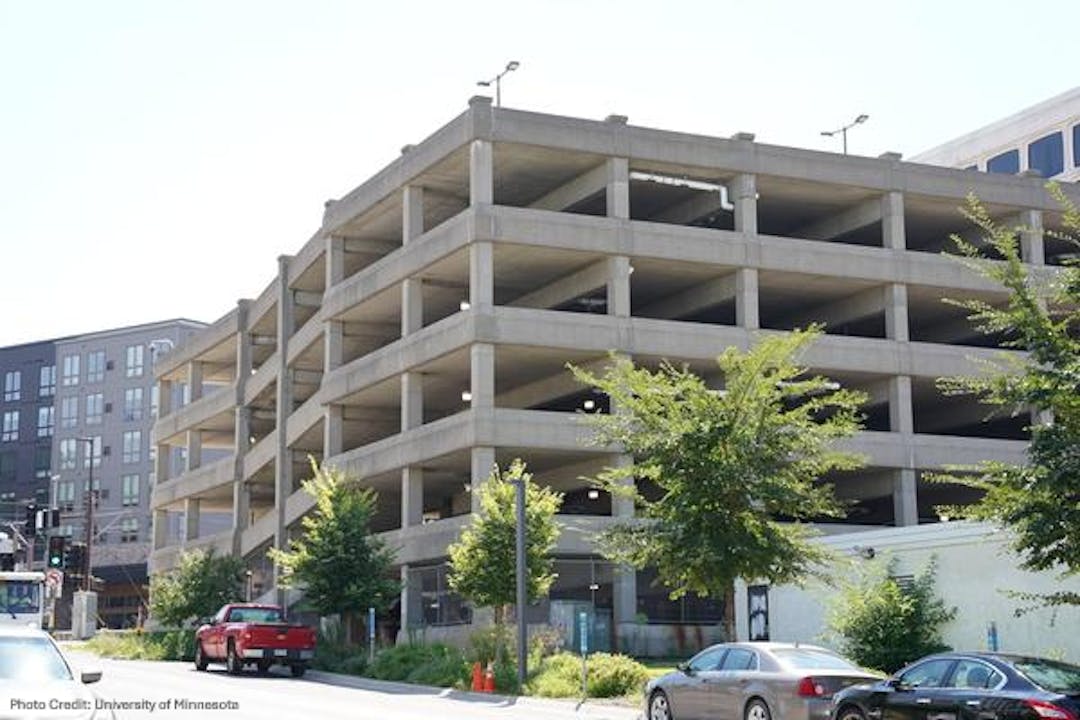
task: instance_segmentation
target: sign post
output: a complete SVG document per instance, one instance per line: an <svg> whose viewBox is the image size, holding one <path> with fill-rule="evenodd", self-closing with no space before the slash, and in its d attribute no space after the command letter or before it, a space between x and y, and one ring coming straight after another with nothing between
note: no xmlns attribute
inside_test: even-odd
<svg viewBox="0 0 1080 720"><path fill-rule="evenodd" d="M376 628L375 615L375 607L368 607L368 629L369 651L369 661L373 660L374 654Z"/></svg>
<svg viewBox="0 0 1080 720"><path fill-rule="evenodd" d="M579 648L582 659L582 698L587 697L587 665L588 643L588 612L582 611L578 615L579 625Z"/></svg>

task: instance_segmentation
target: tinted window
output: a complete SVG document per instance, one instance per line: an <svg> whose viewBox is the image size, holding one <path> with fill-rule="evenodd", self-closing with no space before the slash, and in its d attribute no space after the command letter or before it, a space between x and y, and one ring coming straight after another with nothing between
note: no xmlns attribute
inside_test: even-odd
<svg viewBox="0 0 1080 720"><path fill-rule="evenodd" d="M1030 169L1036 170L1044 177L1052 177L1064 171L1064 151L1062 134L1058 132L1044 137L1031 143L1028 147L1028 165Z"/></svg>
<svg viewBox="0 0 1080 720"><path fill-rule="evenodd" d="M903 673L900 677L901 682L909 686L928 687L942 687L950 667L954 661L950 659L940 659L917 664Z"/></svg>
<svg viewBox="0 0 1080 720"><path fill-rule="evenodd" d="M1037 659L1026 659L1013 662L1014 667L1034 683L1045 690L1068 694L1080 692L1080 667L1060 662Z"/></svg>
<svg viewBox="0 0 1080 720"><path fill-rule="evenodd" d="M801 648L781 649L772 651L774 655L787 666L799 669L824 669L847 670L858 670L858 668L841 657L825 651Z"/></svg>
<svg viewBox="0 0 1080 720"><path fill-rule="evenodd" d="M1003 675L987 664L976 660L959 660L949 683L951 687L985 689L997 687L1004 679Z"/></svg>
<svg viewBox="0 0 1080 720"><path fill-rule="evenodd" d="M1080 125L1077 125L1072 128L1073 146L1073 162L1074 166L1080 167Z"/></svg>
<svg viewBox="0 0 1080 720"><path fill-rule="evenodd" d="M697 671L710 670L716 670L719 666L725 651L723 647L722 648L707 649L692 659L689 665L690 669Z"/></svg>
<svg viewBox="0 0 1080 720"><path fill-rule="evenodd" d="M44 637L1 637L0 642L0 679L25 681L29 683L40 683L59 680L71 680L72 676L60 653L50 640Z"/></svg>
<svg viewBox="0 0 1080 720"><path fill-rule="evenodd" d="M756 656L753 652L748 650L735 648L728 651L726 656L723 661L721 668L723 670L748 670L757 668Z"/></svg>
<svg viewBox="0 0 1080 720"><path fill-rule="evenodd" d="M1019 151L1014 149L1006 152L994 157L987 161L987 172L1005 174L1015 174L1019 172Z"/></svg>
<svg viewBox="0 0 1080 720"><path fill-rule="evenodd" d="M269 623L278 623L283 621L280 611L274 608L235 608L230 612L228 620L230 622Z"/></svg>

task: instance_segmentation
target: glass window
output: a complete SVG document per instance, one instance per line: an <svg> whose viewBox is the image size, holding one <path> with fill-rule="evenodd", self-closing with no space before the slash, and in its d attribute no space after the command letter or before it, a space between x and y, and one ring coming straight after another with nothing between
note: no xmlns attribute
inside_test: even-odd
<svg viewBox="0 0 1080 720"><path fill-rule="evenodd" d="M0 453L0 481L9 482L15 480L16 471L17 457L15 451L7 451Z"/></svg>
<svg viewBox="0 0 1080 720"><path fill-rule="evenodd" d="M850 671L857 670L855 666L839 656L820 650L812 650L807 648L775 649L772 653L785 664L798 669L821 669Z"/></svg>
<svg viewBox="0 0 1080 720"><path fill-rule="evenodd" d="M963 688L986 689L995 688L1004 680L1004 676L995 669L986 663L971 659L962 659L958 661L949 684L950 687Z"/></svg>
<svg viewBox="0 0 1080 720"><path fill-rule="evenodd" d="M57 502L60 507L66 510L70 510L74 508L75 485L75 481L64 481L57 484Z"/></svg>
<svg viewBox="0 0 1080 720"><path fill-rule="evenodd" d="M1080 167L1080 125L1077 125L1072 128L1073 150L1073 165L1076 167Z"/></svg>
<svg viewBox="0 0 1080 720"><path fill-rule="evenodd" d="M144 347L140 344L126 347L125 360L126 377L141 377L143 374L144 360Z"/></svg>
<svg viewBox="0 0 1080 720"><path fill-rule="evenodd" d="M991 173L1008 174L1015 174L1019 172L1019 151L1014 149L1001 154L992 158L987 161L987 172Z"/></svg>
<svg viewBox="0 0 1080 720"><path fill-rule="evenodd" d="M0 678L13 687L17 684L23 687L43 687L50 686L58 682L68 684L72 679L71 672L57 648L49 637L17 636L0 638ZM30 585L34 596L32 612L36 612L39 607L36 586ZM3 600L10 606L13 599L10 595Z"/></svg>
<svg viewBox="0 0 1080 720"><path fill-rule="evenodd" d="M1055 176L1064 171L1064 155L1063 136L1059 131L1030 143L1028 147L1028 167L1039 172L1042 177L1047 178Z"/></svg>
<svg viewBox="0 0 1080 720"><path fill-rule="evenodd" d="M696 671L709 671L719 669L725 650L722 646L717 648L709 648L700 653L689 661L689 669Z"/></svg>
<svg viewBox="0 0 1080 720"><path fill-rule="evenodd" d="M159 403L159 388L156 384L150 387L150 411L151 417L155 419L158 417Z"/></svg>
<svg viewBox="0 0 1080 720"><path fill-rule="evenodd" d="M89 468L92 460L93 467L99 467L101 463L102 451L102 440L101 436L93 436L90 443L84 442L80 444L86 447L87 451L84 456L83 468Z"/></svg>
<svg viewBox="0 0 1080 720"><path fill-rule="evenodd" d="M955 661L951 659L938 659L917 664L906 671L899 677L904 685L923 687L942 687L950 668Z"/></svg>
<svg viewBox="0 0 1080 720"><path fill-rule="evenodd" d="M95 351L87 354L87 373L86 382L102 382L104 379L106 359L105 361L105 351Z"/></svg>
<svg viewBox="0 0 1080 720"><path fill-rule="evenodd" d="M131 517L121 519L120 526L120 543L130 543L138 541L139 522L137 518Z"/></svg>
<svg viewBox="0 0 1080 720"><path fill-rule="evenodd" d="M50 445L46 444L44 445L39 445L35 447L34 465L35 478L41 479L50 477L51 471L51 454L52 450Z"/></svg>
<svg viewBox="0 0 1080 720"><path fill-rule="evenodd" d="M21 371L10 371L5 374L4 380L3 401L18 401L21 397Z"/></svg>
<svg viewBox="0 0 1080 720"><path fill-rule="evenodd" d="M102 423L104 408L104 397L102 393L95 393L86 396L86 408L85 423L88 425L97 425Z"/></svg>
<svg viewBox="0 0 1080 720"><path fill-rule="evenodd" d="M78 354L65 356L62 363L62 386L73 386L78 385L80 372L80 357Z"/></svg>
<svg viewBox="0 0 1080 720"><path fill-rule="evenodd" d="M139 388L129 388L125 390L124 411L124 421L134 421L141 420L143 416L143 390L140 386Z"/></svg>
<svg viewBox="0 0 1080 720"><path fill-rule="evenodd" d="M38 408L37 437L52 437L54 429L54 409L51 405Z"/></svg>
<svg viewBox="0 0 1080 720"><path fill-rule="evenodd" d="M723 620L723 599L702 597L689 593L676 600L670 599L670 592L659 580L655 570L649 569L637 572L637 614L651 623L711 624Z"/></svg>
<svg viewBox="0 0 1080 720"><path fill-rule="evenodd" d="M753 670L757 669L757 658L755 653L749 650L738 648L731 648L728 652L724 659L720 668L722 670Z"/></svg>
<svg viewBox="0 0 1080 720"><path fill-rule="evenodd" d="M3 418L2 430L0 430L0 441L14 441L18 440L19 420L19 410L13 410L9 411L4 411Z"/></svg>
<svg viewBox="0 0 1080 720"><path fill-rule="evenodd" d="M54 364L40 367L39 376L39 397L46 397L51 396L55 393L56 381L56 368Z"/></svg>
<svg viewBox="0 0 1080 720"><path fill-rule="evenodd" d="M1073 695L1080 692L1080 666L1057 661L1032 658L1017 659L1013 664L1015 668L1035 684L1048 691L1064 694Z"/></svg>
<svg viewBox="0 0 1080 720"><path fill-rule="evenodd" d="M137 474L128 474L122 476L122 506L137 506L139 503L140 487L140 476Z"/></svg>
<svg viewBox="0 0 1080 720"><path fill-rule="evenodd" d="M78 421L78 408L79 398L75 396L61 398L61 408L60 427L63 429L71 429L77 427Z"/></svg>
<svg viewBox="0 0 1080 720"><path fill-rule="evenodd" d="M59 446L59 464L61 470L75 469L76 465L77 451L77 441L73 438L68 438L60 441Z"/></svg>
<svg viewBox="0 0 1080 720"><path fill-rule="evenodd" d="M124 431L123 438L122 463L135 463L141 461L141 431L135 430L133 431Z"/></svg>

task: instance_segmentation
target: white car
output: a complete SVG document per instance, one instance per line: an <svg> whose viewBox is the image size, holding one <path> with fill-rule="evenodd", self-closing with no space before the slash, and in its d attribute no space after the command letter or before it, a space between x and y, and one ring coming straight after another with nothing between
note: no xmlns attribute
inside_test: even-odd
<svg viewBox="0 0 1080 720"><path fill-rule="evenodd" d="M31 627L2 626L0 630L0 719L12 718L102 720L114 720L115 714L109 709L97 709L98 697L86 686L101 680L101 671L85 671L75 674L57 645L47 633Z"/></svg>

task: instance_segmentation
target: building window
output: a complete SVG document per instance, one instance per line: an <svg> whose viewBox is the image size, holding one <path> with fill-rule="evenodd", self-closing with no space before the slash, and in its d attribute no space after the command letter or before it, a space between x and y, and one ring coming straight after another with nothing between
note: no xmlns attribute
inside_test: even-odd
<svg viewBox="0 0 1080 720"><path fill-rule="evenodd" d="M659 582L657 574L654 568L637 572L638 597L637 602L637 615L649 623L662 624L714 624L723 620L723 599L702 597L689 593L676 600L670 599L668 588Z"/></svg>
<svg viewBox="0 0 1080 720"><path fill-rule="evenodd" d="M58 506L61 510L70 511L74 509L74 505L75 485L74 481L64 481L57 484L57 502Z"/></svg>
<svg viewBox="0 0 1080 720"><path fill-rule="evenodd" d="M54 430L54 409L51 405L38 408L37 438L52 437Z"/></svg>
<svg viewBox="0 0 1080 720"><path fill-rule="evenodd" d="M0 441L14 441L18 440L19 420L19 410L4 411L3 418L2 431L0 431Z"/></svg>
<svg viewBox="0 0 1080 720"><path fill-rule="evenodd" d="M78 408L79 398L75 396L61 398L61 410L60 425L61 429L71 429L77 427L78 421Z"/></svg>
<svg viewBox="0 0 1080 720"><path fill-rule="evenodd" d="M1063 137L1061 132L1055 132L1031 143L1028 147L1028 167L1039 172L1042 177L1047 178L1055 176L1064 171L1064 154Z"/></svg>
<svg viewBox="0 0 1080 720"><path fill-rule="evenodd" d="M127 346L125 355L126 359L125 367L126 369L126 377L140 377L143 375L144 361L144 347L140 345Z"/></svg>
<svg viewBox="0 0 1080 720"><path fill-rule="evenodd" d="M987 161L987 172L991 173L1006 174L1017 174L1019 171L1019 150L1013 149L992 158Z"/></svg>
<svg viewBox="0 0 1080 720"><path fill-rule="evenodd" d="M60 440L59 447L59 470L73 470L76 468L77 448L77 441L73 438Z"/></svg>
<svg viewBox="0 0 1080 720"><path fill-rule="evenodd" d="M17 514L15 496L15 492L0 492L0 516L4 517L8 520L15 520Z"/></svg>
<svg viewBox="0 0 1080 720"><path fill-rule="evenodd" d="M86 425L97 425L102 424L104 408L104 397L102 393L95 393L86 396L86 406L85 421Z"/></svg>
<svg viewBox="0 0 1080 720"><path fill-rule="evenodd" d="M11 482L15 480L17 461L17 457L15 451L7 451L0 453L0 482Z"/></svg>
<svg viewBox="0 0 1080 720"><path fill-rule="evenodd" d="M88 469L91 465L91 461L95 468L100 466L102 454L102 440L101 436L93 436L90 443L79 443L87 448L87 452L85 453L83 467Z"/></svg>
<svg viewBox="0 0 1080 720"><path fill-rule="evenodd" d="M95 351L87 354L87 374L86 383L98 382L102 382L104 378L106 366L105 351Z"/></svg>
<svg viewBox="0 0 1080 720"><path fill-rule="evenodd" d="M129 517L120 521L120 543L133 543L138 541L139 522L137 518Z"/></svg>
<svg viewBox="0 0 1080 720"><path fill-rule="evenodd" d="M1073 165L1076 167L1080 167L1080 124L1072 127L1073 153Z"/></svg>
<svg viewBox="0 0 1080 720"><path fill-rule="evenodd" d="M62 363L62 386L75 386L79 384L80 366L80 357L78 354L65 356Z"/></svg>
<svg viewBox="0 0 1080 720"><path fill-rule="evenodd" d="M158 417L159 403L159 388L157 384L151 386L150 391L150 410L151 418L155 419Z"/></svg>
<svg viewBox="0 0 1080 720"><path fill-rule="evenodd" d="M125 390L124 411L124 421L134 421L141 420L143 416L143 389L141 388L130 388Z"/></svg>
<svg viewBox="0 0 1080 720"><path fill-rule="evenodd" d="M51 446L47 444L43 445L39 445L35 446L34 469L35 478L40 479L48 478L51 473Z"/></svg>
<svg viewBox="0 0 1080 720"><path fill-rule="evenodd" d="M40 367L39 376L39 397L48 397L55 394L56 382L56 368L54 364Z"/></svg>
<svg viewBox="0 0 1080 720"><path fill-rule="evenodd" d="M124 507L139 505L140 485L140 476L137 474L122 475L122 497L121 502Z"/></svg>
<svg viewBox="0 0 1080 720"><path fill-rule="evenodd" d="M122 463L135 463L141 461L141 431L135 430L133 431L124 431L123 438Z"/></svg>
<svg viewBox="0 0 1080 720"><path fill-rule="evenodd" d="M21 371L10 371L5 374L4 380L3 401L17 401L21 399Z"/></svg>

